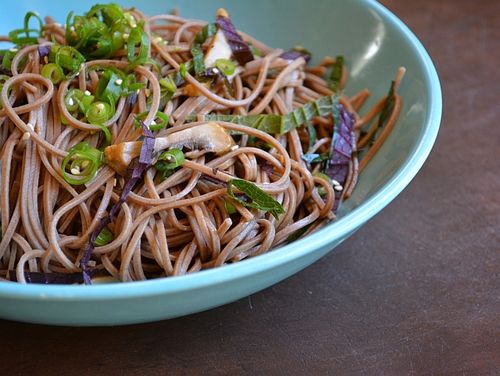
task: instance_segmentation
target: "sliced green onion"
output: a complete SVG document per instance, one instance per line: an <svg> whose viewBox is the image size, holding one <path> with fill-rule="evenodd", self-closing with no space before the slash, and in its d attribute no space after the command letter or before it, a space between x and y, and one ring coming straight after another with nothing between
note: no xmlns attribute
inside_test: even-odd
<svg viewBox="0 0 500 376"><path fill-rule="evenodd" d="M2 60L2 64L1 64L5 69L10 70L11 68L12 59L14 58L17 52L17 48L16 51L7 50L3 50L1 51L1 55L3 56Z"/></svg>
<svg viewBox="0 0 500 376"><path fill-rule="evenodd" d="M161 179L163 180L167 177L178 167L182 166L185 160L184 153L179 149L174 148L162 153L158 158L158 161L154 165L155 168L160 174Z"/></svg>
<svg viewBox="0 0 500 376"><path fill-rule="evenodd" d="M81 65L85 62L84 56L76 49L70 46L66 46L52 45L51 50L49 56L49 61L56 64L62 68L69 71L69 76L76 75L80 69Z"/></svg>
<svg viewBox="0 0 500 376"><path fill-rule="evenodd" d="M24 18L24 29L28 30L30 21L33 17L38 23L38 29L34 29L38 31L38 36L42 35L43 26L43 22L39 14L35 12L31 11L27 12Z"/></svg>
<svg viewBox="0 0 500 376"><path fill-rule="evenodd" d="M116 103L121 95L122 94L124 81L122 76L111 70L105 70L102 75L97 85L96 92L96 98L101 101L104 101L108 103L113 107L115 107Z"/></svg>
<svg viewBox="0 0 500 376"><path fill-rule="evenodd" d="M228 59L221 58L216 60L215 63L216 68L218 68L221 72L223 74L226 76L230 76L235 73L236 67L235 63Z"/></svg>
<svg viewBox="0 0 500 376"><path fill-rule="evenodd" d="M174 93L176 92L177 88L176 84L173 78L169 75L159 80L159 83L161 88L166 90L167 92Z"/></svg>
<svg viewBox="0 0 500 376"><path fill-rule="evenodd" d="M51 80L54 84L56 84L63 80L65 77L64 73L61 67L57 65L54 63L51 63L44 65L41 71L41 75L46 78Z"/></svg>
<svg viewBox="0 0 500 376"><path fill-rule="evenodd" d="M101 230L101 231L98 235L94 243L97 246L103 246L107 244L108 244L114 240L114 236L112 232L106 227Z"/></svg>
<svg viewBox="0 0 500 376"><path fill-rule="evenodd" d="M24 18L24 28L12 30L8 35L11 41L18 46L22 46L34 44L38 44L38 38L42 36L43 21L37 13L33 12L27 12ZM30 29L29 25L31 18L35 18L38 22L39 29ZM33 36L30 34L35 34Z"/></svg>
<svg viewBox="0 0 500 376"><path fill-rule="evenodd" d="M130 32L127 42L127 56L130 63L136 63L140 64L146 60L149 56L150 48L150 42L148 34L143 30L139 27L134 27ZM138 54L136 56L136 47L139 49Z"/></svg>
<svg viewBox="0 0 500 376"><path fill-rule="evenodd" d="M169 122L169 115L166 114L162 112L157 112L156 117L154 120L156 124L151 123L149 127L152 131L158 131L162 129L167 127Z"/></svg>
<svg viewBox="0 0 500 376"><path fill-rule="evenodd" d="M113 56L116 52L124 48L126 38L124 36L129 34L132 28L136 27L137 23L130 13L124 13L122 7L116 4L96 4L83 16L74 16L72 12L68 15L66 22L66 40L68 44L75 47L85 56L95 58L105 58Z"/></svg>
<svg viewBox="0 0 500 376"><path fill-rule="evenodd" d="M113 116L113 110L110 104L101 101L97 101L92 103L86 111L85 115L87 119L90 124L98 125L103 124Z"/></svg>
<svg viewBox="0 0 500 376"><path fill-rule="evenodd" d="M162 112L157 112L152 122L149 126L150 130L154 131L158 131L162 129L167 127L170 119L169 115L166 114ZM134 120L134 124L137 128L141 126L140 122L145 120L149 113L149 111L145 111L137 115L136 116Z"/></svg>
<svg viewBox="0 0 500 376"><path fill-rule="evenodd" d="M123 15L127 22L128 22L129 26L133 28L137 26L137 22L135 18L131 13L127 12L126 11Z"/></svg>
<svg viewBox="0 0 500 376"><path fill-rule="evenodd" d="M160 108L165 108L165 107L175 93L177 89L177 86L173 74L170 74L165 77L159 80L160 88L161 89L160 94Z"/></svg>
<svg viewBox="0 0 500 376"><path fill-rule="evenodd" d="M101 124L94 124L103 132L105 139L105 145L103 146L107 146L111 145L112 141L112 135L110 130L105 125Z"/></svg>
<svg viewBox="0 0 500 376"><path fill-rule="evenodd" d="M78 110L80 103L84 97L85 95L81 90L77 89L70 89L66 94L65 96L64 103L68 111L71 112Z"/></svg>
<svg viewBox="0 0 500 376"><path fill-rule="evenodd" d="M185 63L181 63L179 66L179 73L182 78L185 79L187 74L187 70L186 65Z"/></svg>
<svg viewBox="0 0 500 376"><path fill-rule="evenodd" d="M82 113L82 114L86 114L86 112L87 112L94 101L95 97L92 95L90 95L84 94L79 103L79 108Z"/></svg>
<svg viewBox="0 0 500 376"><path fill-rule="evenodd" d="M158 161L164 161L163 167L167 169L174 169L181 166L184 163L185 159L184 153L180 149L174 148L164 152L158 157Z"/></svg>
<svg viewBox="0 0 500 376"><path fill-rule="evenodd" d="M122 95L129 95L135 92L144 88L146 84L139 82L137 82L136 79L135 75L132 73L125 77L123 85L123 90Z"/></svg>
<svg viewBox="0 0 500 376"><path fill-rule="evenodd" d="M93 178L102 164L103 157L101 151L93 147L87 142L80 142L68 150L68 155L64 158L61 167L62 175L66 182L73 185L78 185L85 184Z"/></svg>

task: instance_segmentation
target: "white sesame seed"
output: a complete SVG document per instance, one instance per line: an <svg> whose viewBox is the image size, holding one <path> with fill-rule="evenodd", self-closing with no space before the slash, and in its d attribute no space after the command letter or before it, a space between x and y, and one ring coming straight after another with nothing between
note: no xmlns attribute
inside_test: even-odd
<svg viewBox="0 0 500 376"><path fill-rule="evenodd" d="M140 92L140 90L138 88L136 91L136 94L139 94Z"/></svg>
<svg viewBox="0 0 500 376"><path fill-rule="evenodd" d="M80 169L78 167L74 167L70 170L73 175L77 175L80 174Z"/></svg>
<svg viewBox="0 0 500 376"><path fill-rule="evenodd" d="M88 96L92 95L91 94L91 92L87 90L85 90L84 94Z"/></svg>
<svg viewBox="0 0 500 376"><path fill-rule="evenodd" d="M100 110L104 110L105 106L103 103L98 103L96 106L97 109Z"/></svg>
<svg viewBox="0 0 500 376"><path fill-rule="evenodd" d="M331 180L333 185L336 186L340 186L340 184L337 180L333 179Z"/></svg>
<svg viewBox="0 0 500 376"><path fill-rule="evenodd" d="M115 82L116 85L120 85L124 82L123 81L122 79L119 79L115 80Z"/></svg>
<svg viewBox="0 0 500 376"><path fill-rule="evenodd" d="M75 105L74 104L74 100L71 98L68 99L68 104L71 106Z"/></svg>
<svg viewBox="0 0 500 376"><path fill-rule="evenodd" d="M77 72L75 76L79 76L80 72Z"/></svg>
<svg viewBox="0 0 500 376"><path fill-rule="evenodd" d="M229 149L232 151L237 150L239 147L239 145L234 145Z"/></svg>
<svg viewBox="0 0 500 376"><path fill-rule="evenodd" d="M16 48L10 48L9 51L12 52L16 52L19 50Z"/></svg>
<svg viewBox="0 0 500 376"><path fill-rule="evenodd" d="M127 33L123 33L122 36L124 40L128 40L129 36L129 34Z"/></svg>
<svg viewBox="0 0 500 376"><path fill-rule="evenodd" d="M334 188L336 191L342 191L343 189L344 188L340 185L335 185Z"/></svg>
<svg viewBox="0 0 500 376"><path fill-rule="evenodd" d="M30 131L34 131L34 125L30 123L25 124L28 125L26 126L32 130Z"/></svg>
<svg viewBox="0 0 500 376"><path fill-rule="evenodd" d="M113 186L116 186L117 184L117 180L115 177L113 180Z"/></svg>
<svg viewBox="0 0 500 376"><path fill-rule="evenodd" d="M70 29L70 31L75 31L75 27L73 26L71 26Z"/></svg>
<svg viewBox="0 0 500 376"><path fill-rule="evenodd" d="M25 132L24 134L23 132L23 135L21 139L23 141L28 141L26 140L30 139L31 136L29 132Z"/></svg>
<svg viewBox="0 0 500 376"><path fill-rule="evenodd" d="M150 124L151 125L156 125L158 124L154 121L156 120L152 120Z"/></svg>
<svg viewBox="0 0 500 376"><path fill-rule="evenodd" d="M218 74L219 73L219 69L218 68L214 68L212 69L213 73Z"/></svg>
<svg viewBox="0 0 500 376"><path fill-rule="evenodd" d="M159 36L157 36L154 38L154 42L157 43L161 43L163 40L163 38Z"/></svg>

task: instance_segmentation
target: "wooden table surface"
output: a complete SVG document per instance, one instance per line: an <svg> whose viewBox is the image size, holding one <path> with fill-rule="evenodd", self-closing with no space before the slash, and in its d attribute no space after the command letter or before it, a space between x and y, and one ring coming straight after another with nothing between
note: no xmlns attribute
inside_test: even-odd
<svg viewBox="0 0 500 376"><path fill-rule="evenodd" d="M163 322L114 328L64 328L30 325L0 320L0 375L7 375L237 375L241 374L274 375L500 375L500 9L500 0L383 0L385 4L410 26L426 46L437 66L442 82L444 97L444 116L438 141L428 161L411 185L384 211L324 259L280 284L232 304L199 314Z"/></svg>

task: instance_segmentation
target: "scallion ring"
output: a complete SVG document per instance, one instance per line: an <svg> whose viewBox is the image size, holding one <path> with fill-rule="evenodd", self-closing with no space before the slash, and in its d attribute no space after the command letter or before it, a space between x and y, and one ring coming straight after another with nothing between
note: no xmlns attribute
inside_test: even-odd
<svg viewBox="0 0 500 376"><path fill-rule="evenodd" d="M87 142L80 142L72 147L68 152L68 155L64 158L61 167L61 171L64 179L68 184L77 185L85 184L93 178L102 164L102 152L99 150L93 147Z"/></svg>
<svg viewBox="0 0 500 376"><path fill-rule="evenodd" d="M51 80L53 82L52 83L56 84L63 80L65 77L63 70L60 66L54 63L51 63L44 65L41 71L41 75L46 78Z"/></svg>
<svg viewBox="0 0 500 376"><path fill-rule="evenodd" d="M85 115L87 119L90 124L99 125L103 124L113 116L113 110L110 104L105 102L99 101L91 103L86 111Z"/></svg>
<svg viewBox="0 0 500 376"><path fill-rule="evenodd" d="M226 76L230 76L235 73L236 68L236 64L232 61L228 59L220 58L215 61L215 67L219 69L221 73L225 75Z"/></svg>
<svg viewBox="0 0 500 376"><path fill-rule="evenodd" d="M80 103L83 99L85 95L84 94L81 90L77 89L70 89L66 94L64 99L64 103L68 111L71 112L78 110Z"/></svg>
<svg viewBox="0 0 500 376"><path fill-rule="evenodd" d="M162 112L157 112L154 119L153 120L149 126L149 129L153 131L158 131L167 127L170 119L169 115L166 114ZM139 114L135 117L134 123L136 127L140 127L141 126L140 122L145 120L149 113L150 112L146 111Z"/></svg>
<svg viewBox="0 0 500 376"><path fill-rule="evenodd" d="M101 231L98 235L94 243L97 246L103 246L110 243L110 242L114 240L114 236L112 232L106 227L101 230Z"/></svg>

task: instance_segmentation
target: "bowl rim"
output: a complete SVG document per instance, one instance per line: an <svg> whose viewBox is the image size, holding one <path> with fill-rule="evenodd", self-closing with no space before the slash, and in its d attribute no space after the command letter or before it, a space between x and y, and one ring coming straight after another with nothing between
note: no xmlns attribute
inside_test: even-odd
<svg viewBox="0 0 500 376"><path fill-rule="evenodd" d="M403 164L395 173L393 177L364 202L344 216L305 238L297 240L291 244L282 246L270 252L237 263L182 276L150 280L88 286L80 285L27 285L4 281L0 281L0 297L21 300L31 300L35 299L61 301L115 300L177 293L202 287L208 287L247 277L276 267L304 256L316 249L327 246L330 241L329 233L335 233L335 237L341 239L345 237L379 212L405 188L418 172L427 158L436 140L442 116L442 91L437 71L427 51L419 40L406 24L384 6L374 0L358 0L380 15L395 28L399 30L412 48L416 50L420 62L424 69L424 76L429 104L429 109L425 121L425 126L416 145Z"/></svg>

